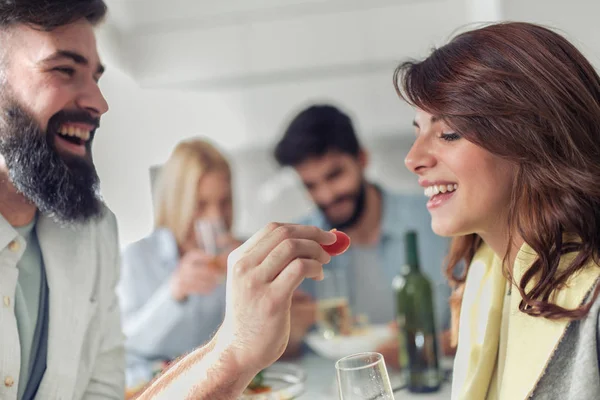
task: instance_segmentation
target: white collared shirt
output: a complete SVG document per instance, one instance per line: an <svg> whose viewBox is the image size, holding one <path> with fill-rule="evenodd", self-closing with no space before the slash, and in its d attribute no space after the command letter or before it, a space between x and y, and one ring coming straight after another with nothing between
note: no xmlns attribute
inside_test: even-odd
<svg viewBox="0 0 600 400"><path fill-rule="evenodd" d="M17 265L23 254L26 244L24 239L18 235L17 231L0 216L0 294L2 302L0 313L0 374L0 399L17 400L21 362L21 348L14 306L19 273Z"/></svg>

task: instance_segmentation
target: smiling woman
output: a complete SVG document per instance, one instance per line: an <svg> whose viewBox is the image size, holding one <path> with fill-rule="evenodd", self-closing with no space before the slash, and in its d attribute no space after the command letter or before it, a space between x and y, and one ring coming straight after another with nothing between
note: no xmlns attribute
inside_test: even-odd
<svg viewBox="0 0 600 400"><path fill-rule="evenodd" d="M429 199L427 206L432 216L432 229L438 234L444 236L458 236L476 232L483 235L502 226L507 216L506 206L515 172L511 163L489 152L467 140L460 140L461 136L444 121L427 112L418 109L414 120L417 136L415 143L405 160L407 167L419 174L419 182Z"/></svg>
<svg viewBox="0 0 600 400"><path fill-rule="evenodd" d="M464 290L452 399L569 399L598 398L600 394L600 283L600 184L600 78L592 66L573 45L550 29L528 23L500 23L463 33L422 61L405 62L395 71L397 93L416 107L416 140L406 159L406 166L416 174L430 199L428 204L435 233L454 237L449 257L448 276ZM464 261L468 265L464 275L459 274Z"/></svg>

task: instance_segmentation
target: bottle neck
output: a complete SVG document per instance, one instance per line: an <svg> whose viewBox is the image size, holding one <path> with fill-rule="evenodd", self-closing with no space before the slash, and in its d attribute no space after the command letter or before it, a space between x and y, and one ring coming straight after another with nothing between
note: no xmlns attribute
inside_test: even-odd
<svg viewBox="0 0 600 400"><path fill-rule="evenodd" d="M408 232L405 237L405 257L407 269L409 273L419 272L420 268L420 262L418 253L417 236L415 232Z"/></svg>

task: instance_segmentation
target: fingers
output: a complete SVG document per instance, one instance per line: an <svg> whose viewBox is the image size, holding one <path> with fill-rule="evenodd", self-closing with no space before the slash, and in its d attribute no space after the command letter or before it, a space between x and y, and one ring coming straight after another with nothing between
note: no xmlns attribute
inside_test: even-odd
<svg viewBox="0 0 600 400"><path fill-rule="evenodd" d="M220 281L222 275L217 271L211 268L193 268L185 271L182 277L182 285L185 290L191 292L196 293L200 290L213 289L217 286Z"/></svg>
<svg viewBox="0 0 600 400"><path fill-rule="evenodd" d="M291 299L293 293L305 278L322 279L323 275L322 265L319 261L312 259L307 259L297 258L290 263L273 281L271 285L271 290L274 296L282 301L289 299Z"/></svg>
<svg viewBox="0 0 600 400"><path fill-rule="evenodd" d="M268 224L264 227L258 231L242 244L229 255L231 255L240 257L242 255L253 249L255 245L267 235L283 225L279 223L273 222Z"/></svg>
<svg viewBox="0 0 600 400"><path fill-rule="evenodd" d="M227 259L227 266L229 274L234 271L229 271L236 266L242 257L249 253L260 240L261 240L268 234L282 225L274 222L267 225L253 235L247 240L228 254ZM246 272L248 268L245 267L251 265L245 261L242 266L238 266L234 272L237 274L242 274Z"/></svg>
<svg viewBox="0 0 600 400"><path fill-rule="evenodd" d="M270 253L278 246L284 242L296 239L306 239L321 244L330 244L336 242L336 237L334 233L322 230L314 226L286 224L287 225L275 224L270 224L254 237L252 242L249 241L240 247L243 251L244 256L250 265L260 265Z"/></svg>
<svg viewBox="0 0 600 400"><path fill-rule="evenodd" d="M218 284L217 282L200 281L190 285L192 286L188 288L188 293L195 294L203 294L205 295L210 293L215 289Z"/></svg>
<svg viewBox="0 0 600 400"><path fill-rule="evenodd" d="M208 264L214 261L214 257L203 252L203 251L195 249L197 250L191 250L187 252L184 256L184 262L194 265L203 265Z"/></svg>
<svg viewBox="0 0 600 400"><path fill-rule="evenodd" d="M195 268L185 272L184 279L189 282L204 281L216 280L222 275L219 271L213 268L205 268L201 267L199 268Z"/></svg>
<svg viewBox="0 0 600 400"><path fill-rule="evenodd" d="M203 294L207 294L211 292L218 286L219 282L216 277L210 276L205 278L186 281L184 284L184 288L187 293Z"/></svg>
<svg viewBox="0 0 600 400"><path fill-rule="evenodd" d="M261 278L262 282L269 282L273 280L286 268L291 267L291 263L296 259L305 259L318 261L320 265L330 262L331 257L316 241L305 239L289 239L282 242L268 254L264 261L258 267L256 272ZM320 277L320 268L319 275L310 277L316 278Z"/></svg>

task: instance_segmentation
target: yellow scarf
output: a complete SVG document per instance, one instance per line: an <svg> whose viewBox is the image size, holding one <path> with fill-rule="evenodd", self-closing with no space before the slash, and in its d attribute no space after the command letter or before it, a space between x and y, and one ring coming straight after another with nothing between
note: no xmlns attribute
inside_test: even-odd
<svg viewBox="0 0 600 400"><path fill-rule="evenodd" d="M452 387L452 400L473 400L486 399L497 361L503 302L506 286L506 280L502 274L501 260L485 243L477 252L471 264L465 286L460 318L458 347L454 365L454 375ZM517 289L513 288L510 301L509 320L505 364L502 379L502 387L494 400L513 400L526 399L531 394L542 375L569 322L567 319L555 320L529 316L519 311L518 307L522 297ZM590 264L568 280L566 288L558 292L553 301L562 307L573 308L580 306L600 275L600 269L594 262ZM518 282L537 256L531 247L524 243L517 255L513 272L515 281ZM559 268L567 265L575 256L571 254L563 257Z"/></svg>

